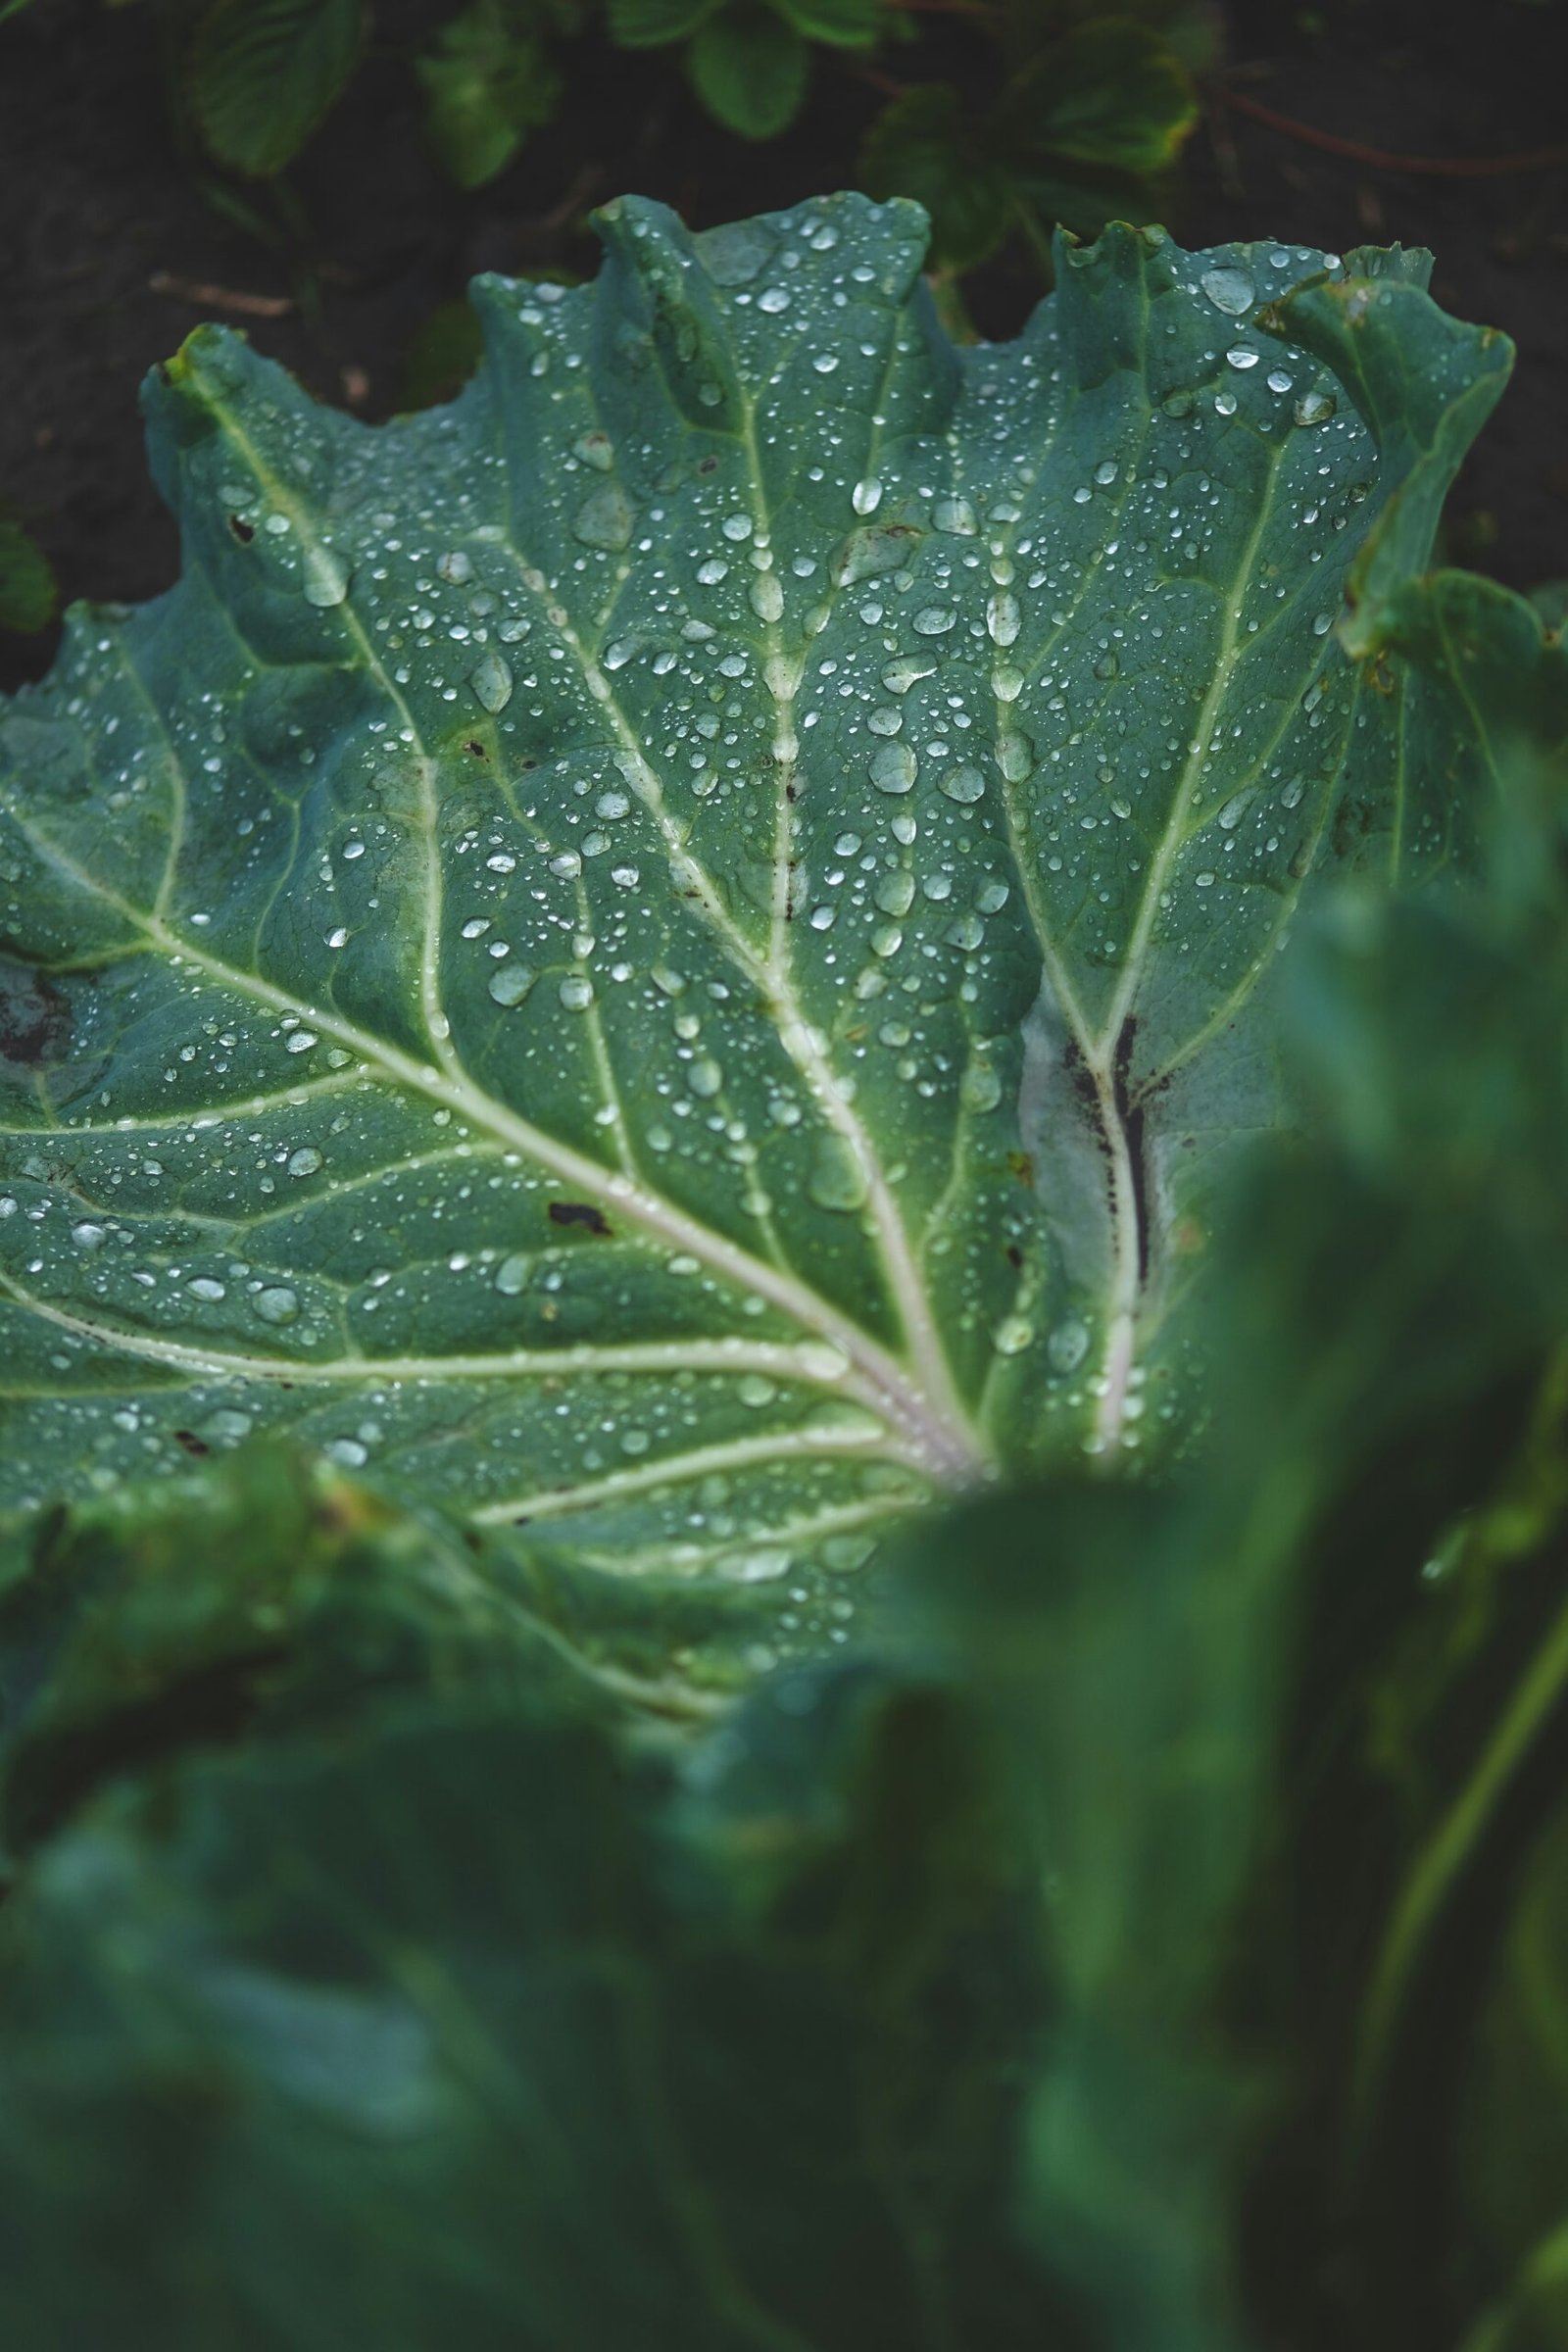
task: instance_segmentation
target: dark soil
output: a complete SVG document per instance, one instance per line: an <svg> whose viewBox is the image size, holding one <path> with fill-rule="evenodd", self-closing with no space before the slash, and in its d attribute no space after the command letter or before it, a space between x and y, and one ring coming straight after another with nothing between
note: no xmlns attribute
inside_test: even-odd
<svg viewBox="0 0 1568 2352"><path fill-rule="evenodd" d="M379 418L400 405L409 348L435 306L455 299L477 269L586 274L595 265L584 217L593 204L628 188L664 199L701 226L856 181L858 139L881 99L853 62L821 60L805 117L785 140L751 149L706 122L669 57L620 55L594 40L566 53L568 97L559 118L492 186L471 197L454 191L422 152L418 96L395 39L416 37L430 12L416 0L382 0L376 23L388 40L290 175L308 228L271 248L216 211L171 136L147 8L109 10L98 0L39 0L0 31L0 492L31 522L70 599L142 599L169 584L177 566L173 530L146 476L136 408L137 382L205 315L225 316L325 399ZM1435 293L1451 312L1504 327L1520 346L1517 377L1454 499L1449 553L1525 588L1568 572L1568 170L1455 179L1330 154L1216 103L1188 152L1166 218L1188 245L1271 235L1331 248L1399 239L1436 250ZM1398 157L1512 156L1564 138L1565 10L1519 0L1348 0L1300 12L1254 2L1225 9L1230 85L1305 123ZM1014 333L1041 288L1022 262L991 268L969 291L984 332ZM42 672L53 655L54 634L0 640L0 687ZM286 302L281 316L256 317L172 284Z"/></svg>

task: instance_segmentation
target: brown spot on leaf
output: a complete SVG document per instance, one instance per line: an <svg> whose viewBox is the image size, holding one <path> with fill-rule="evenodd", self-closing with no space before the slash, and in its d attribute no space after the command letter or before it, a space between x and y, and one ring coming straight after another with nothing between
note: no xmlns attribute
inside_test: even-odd
<svg viewBox="0 0 1568 2352"><path fill-rule="evenodd" d="M0 956L0 1059L20 1067L36 1068L65 1060L72 1038L73 1018L68 999L47 977Z"/></svg>
<svg viewBox="0 0 1568 2352"><path fill-rule="evenodd" d="M598 1236L609 1237L612 1230L608 1220L600 1209L594 1204L564 1200L552 1200L548 1206L548 1215L551 1222L562 1227L580 1227Z"/></svg>

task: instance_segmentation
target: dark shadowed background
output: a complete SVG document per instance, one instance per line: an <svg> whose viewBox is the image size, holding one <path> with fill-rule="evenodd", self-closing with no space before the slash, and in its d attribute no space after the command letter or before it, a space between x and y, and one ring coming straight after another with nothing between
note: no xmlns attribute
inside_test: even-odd
<svg viewBox="0 0 1568 2352"><path fill-rule="evenodd" d="M24 521L54 566L63 599L143 599L169 584L177 566L173 530L146 475L135 395L142 375L207 315L224 318L296 371L317 395L376 419L442 390L427 324L478 270L581 275L594 270L593 205L630 189L667 201L700 227L860 181L861 139L902 71L901 59L815 48L806 106L782 137L753 145L723 130L697 105L673 50L617 50L599 29L560 47L564 93L557 115L488 186L464 194L431 156L409 54L450 13L423 0L381 0L374 19L377 47L287 176L296 227L270 246L215 208L171 133L148 5L106 7L101 0L34 0L0 28L0 501ZM1203 114L1161 196L1166 224L1189 246L1272 235L1331 248L1397 239L1436 251L1435 294L1457 316L1502 326L1519 345L1517 379L1464 473L1450 514L1450 555L1528 590L1568 571L1568 170L1563 162L1468 177L1407 168L1409 162L1525 157L1561 139L1568 17L1550 0L1434 6L1418 0L1332 0L1314 9L1242 0L1213 12L1218 69L1199 81ZM970 314L987 336L1012 335L1045 289L1026 249L1011 249L964 281ZM919 0L920 72L966 73L969 0ZM56 630L0 636L0 686L40 674L52 658ZM1348 140L1362 153L1335 154L1299 134L1301 128ZM1244 110L1249 100L1291 118L1286 131Z"/></svg>

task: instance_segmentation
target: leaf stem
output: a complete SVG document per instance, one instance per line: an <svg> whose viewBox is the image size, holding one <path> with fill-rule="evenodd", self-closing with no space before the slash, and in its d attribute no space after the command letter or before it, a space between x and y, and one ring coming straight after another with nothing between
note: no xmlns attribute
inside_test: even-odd
<svg viewBox="0 0 1568 2352"><path fill-rule="evenodd" d="M1357 2036L1351 2090L1351 2144L1357 2164L1364 2156L1397 2039L1397 2014L1420 1962L1423 1945L1520 1769L1568 1693L1568 1606L1564 1604L1464 1787L1413 1861L1396 1904L1378 1955Z"/></svg>
<svg viewBox="0 0 1568 2352"><path fill-rule="evenodd" d="M1475 177L1520 174L1568 167L1568 145L1557 145L1502 156L1467 158L1412 156L1392 152L1303 123L1225 84L1215 82L1210 93L1219 103L1294 139L1378 170L1425 176Z"/></svg>

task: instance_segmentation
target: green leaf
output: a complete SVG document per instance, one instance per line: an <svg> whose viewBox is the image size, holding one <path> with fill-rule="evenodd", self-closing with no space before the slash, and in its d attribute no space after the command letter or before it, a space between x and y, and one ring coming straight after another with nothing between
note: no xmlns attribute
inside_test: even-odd
<svg viewBox="0 0 1568 2352"><path fill-rule="evenodd" d="M45 628L54 617L58 603L58 590L52 566L26 527L0 507L0 628L28 634Z"/></svg>
<svg viewBox="0 0 1568 2352"><path fill-rule="evenodd" d="M1198 120L1198 100L1186 70L1154 32L1133 24L1111 21L1084 25L1013 76L994 115L993 133L1003 153L1021 166L1045 153L1095 168L1137 175L1159 172L1173 161Z"/></svg>
<svg viewBox="0 0 1568 2352"><path fill-rule="evenodd" d="M663 45L686 39L722 5L722 0L610 0L609 19L612 37L619 45L632 48Z"/></svg>
<svg viewBox="0 0 1568 2352"><path fill-rule="evenodd" d="M867 188L878 197L899 195L918 201L932 216L934 257L947 268L964 271L990 256L1004 240L1012 222L1011 187L1006 169L986 157L961 94L950 84L932 83L910 87L881 110L867 131L861 150L861 172Z"/></svg>
<svg viewBox="0 0 1568 2352"><path fill-rule="evenodd" d="M217 161L250 176L267 177L287 166L336 102L359 64L365 37L365 12L360 0L217 0L198 24L185 59L186 90L203 141Z"/></svg>
<svg viewBox="0 0 1568 2352"><path fill-rule="evenodd" d="M833 46L864 49L873 45L882 26L882 0L776 0L776 4L805 38Z"/></svg>
<svg viewBox="0 0 1568 2352"><path fill-rule="evenodd" d="M1493 769L1431 698L1405 731L1443 755L1408 770L1378 680L1353 668L1332 633L1347 573L1401 481L1447 467L1506 368L1506 346L1453 327L1410 287L1399 344L1368 346L1381 403L1407 385L1419 426L1377 447L1342 385L1258 313L1318 266L1270 245L1188 257L1154 231L1062 251L1060 287L1015 346L954 351L921 289L919 215L842 198L693 238L656 206L611 207L601 280L569 291L481 281L487 367L452 407L373 432L318 407L230 335L201 329L148 390L154 463L184 535L184 580L142 613L76 615L57 671L0 718L5 1501L24 1510L272 1430L558 1562L577 1607L696 1676L739 1673L822 1642L874 1543L936 1493L1098 1452L1128 1465L1183 1446L1205 1406L1189 1326L1219 1182L1239 1141L1291 1111L1295 1075L1276 1021L1283 937L1335 868L1412 877L1467 854Z"/></svg>
<svg viewBox="0 0 1568 2352"><path fill-rule="evenodd" d="M1312 1102L1307 1138L1259 1148L1230 1207L1201 1320L1216 1409L1206 1444L1176 1477L1142 1493L1099 1482L990 1501L954 1529L926 1527L927 1558L889 1563L895 1612L918 1608L930 1642L1004 1742L1020 1838L1040 1854L1050 1968L1060 2005L1040 2069L1030 2165L1035 2223L1056 2265L1080 2280L1110 2343L1457 2342L1490 2259L1455 2216L1445 2265L1431 2263L1432 2214L1451 2211L1456 2173L1483 2176L1490 2232L1517 2256L1550 2239L1563 2211L1559 2076L1544 2041L1561 2020L1560 1967L1529 1947L1538 2046L1512 2048L1483 2133L1457 2113L1480 1974L1507 1919L1507 1886L1533 1815L1560 1810L1567 1663L1561 1568L1568 1510L1568 1244L1559 1207L1568 1180L1568 796L1516 767L1488 831L1486 880L1401 900L1354 886L1309 922L1285 970L1286 1037ZM1530 1903L1561 1865L1555 1838Z"/></svg>
<svg viewBox="0 0 1568 2352"><path fill-rule="evenodd" d="M739 0L709 19L698 30L687 53L688 71L697 93L713 117L743 137L760 140L778 135L794 118L805 96L810 62L804 39L791 23L768 8Z"/></svg>
<svg viewBox="0 0 1568 2352"><path fill-rule="evenodd" d="M423 1698L531 1705L550 1695L609 1714L629 1694L657 1711L662 1693L586 1668L542 1612L543 1592L500 1570L493 1553L465 1544L448 1525L396 1513L329 1467L262 1446L190 1477L174 1497L136 1490L32 1525L0 1565L0 1728L4 1842L12 1854L30 1851L107 1785L190 1751L355 1726Z"/></svg>
<svg viewBox="0 0 1568 2352"><path fill-rule="evenodd" d="M121 1558L107 1528L76 1542L71 1567L94 1594L28 1753L91 1755L93 1696L111 1709L95 1753L104 1770L33 1842L6 1902L0 2047L0 2300L17 2352L105 2335L126 2351L373 2343L400 2352L449 2337L478 2351L683 2341L744 2352L854 2352L873 2341L956 2340L1026 2352L1058 2300L1007 2229L1005 2184L1026 2054L1046 2007L1016 1857L987 1798L965 1714L944 1690L862 1666L790 1677L692 1750L624 1752L598 1712L534 1677L479 1562L455 1579L446 1545L336 1484L301 1505L252 1473L217 1482L208 1530L239 1537L239 1578L221 1552L177 1564L180 1529L144 1513ZM124 1700L139 1660L147 1692L139 1749ZM192 1695L219 1686L229 1703L201 1718Z"/></svg>
<svg viewBox="0 0 1568 2352"><path fill-rule="evenodd" d="M416 71L428 96L427 126L435 151L455 184L469 190L486 184L506 167L530 131L552 119L560 97L560 79L538 39L512 22L500 0L472 0L472 4L443 26L434 52L416 60Z"/></svg>
<svg viewBox="0 0 1568 2352"><path fill-rule="evenodd" d="M1560 636L1568 619L1568 581L1556 580L1540 586L1531 592L1529 601L1540 615L1545 627Z"/></svg>
<svg viewBox="0 0 1568 2352"><path fill-rule="evenodd" d="M416 411L452 400L480 365L483 338L477 315L466 297L459 301L438 306L420 325L406 353L399 382L399 408Z"/></svg>

